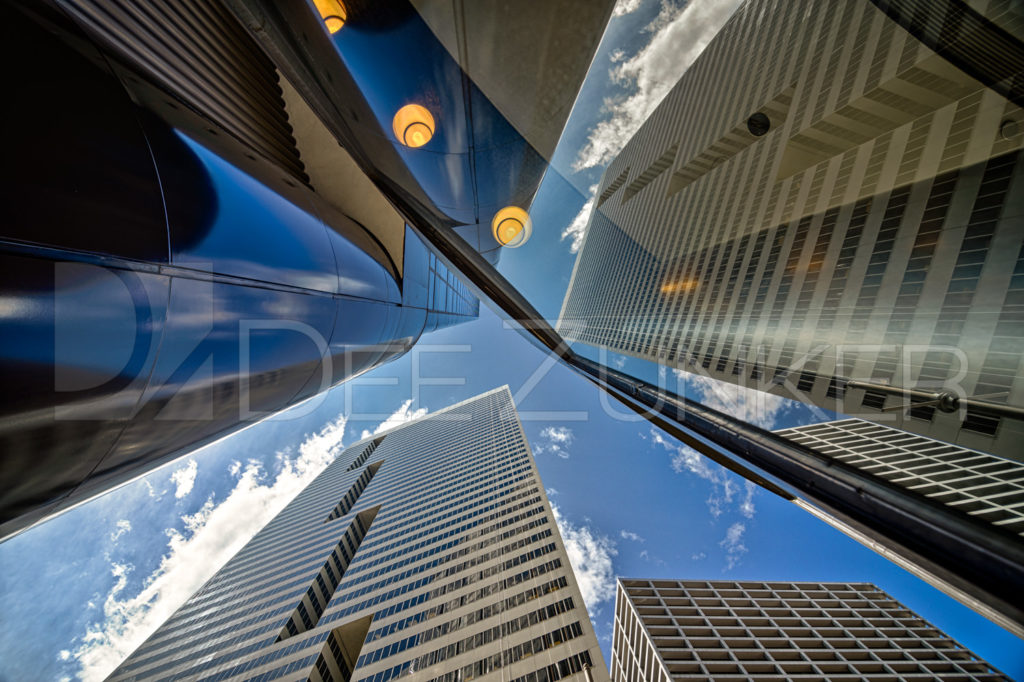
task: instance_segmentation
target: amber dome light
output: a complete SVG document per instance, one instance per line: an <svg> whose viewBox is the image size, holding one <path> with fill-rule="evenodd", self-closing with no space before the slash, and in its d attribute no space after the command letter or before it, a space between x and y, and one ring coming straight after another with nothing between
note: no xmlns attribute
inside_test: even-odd
<svg viewBox="0 0 1024 682"><path fill-rule="evenodd" d="M343 4L338 0L314 0L315 5L320 14L325 26L332 35L343 27L347 18L347 13Z"/></svg>
<svg viewBox="0 0 1024 682"><path fill-rule="evenodd" d="M432 137L435 130L434 118L426 108L416 104L409 104L398 110L393 119L393 128L396 138L403 144L409 147L416 148L425 145Z"/></svg>
<svg viewBox="0 0 1024 682"><path fill-rule="evenodd" d="M516 248L525 243L529 238L532 232L532 221L528 213L521 208L514 206L508 206L497 212L492 220L492 232L498 243L505 247Z"/></svg>

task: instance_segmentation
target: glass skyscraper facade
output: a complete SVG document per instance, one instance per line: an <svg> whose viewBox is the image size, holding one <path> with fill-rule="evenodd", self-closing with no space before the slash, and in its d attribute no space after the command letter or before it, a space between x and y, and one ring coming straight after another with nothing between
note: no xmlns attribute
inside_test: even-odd
<svg viewBox="0 0 1024 682"><path fill-rule="evenodd" d="M351 445L116 670L110 680L260 680L289 679L382 682L398 677L426 682L458 682L478 678L546 682L567 678L608 679L595 635L507 387L503 387Z"/></svg>
<svg viewBox="0 0 1024 682"><path fill-rule="evenodd" d="M958 396L1018 406L1024 403L1019 342L1024 332L1024 173L1019 162L1024 137L1019 99L1003 96L933 52L872 3L751 0L742 5L605 171L557 325L567 339L602 347L997 454L1020 458L1021 418L973 407L945 411L933 403L910 406L899 390L951 391ZM989 5L992 21L1013 19L1009 5ZM882 387L846 388L849 378Z"/></svg>

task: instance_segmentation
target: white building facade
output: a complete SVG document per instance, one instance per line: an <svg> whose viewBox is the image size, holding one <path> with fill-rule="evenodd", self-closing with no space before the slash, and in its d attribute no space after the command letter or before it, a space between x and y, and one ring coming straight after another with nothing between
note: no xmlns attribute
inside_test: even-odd
<svg viewBox="0 0 1024 682"><path fill-rule="evenodd" d="M608 680L601 653L507 386L355 443L346 450L115 671L110 680L311 680L315 682L386 682L394 678L420 682L458 682L471 679L536 682L572 679Z"/></svg>

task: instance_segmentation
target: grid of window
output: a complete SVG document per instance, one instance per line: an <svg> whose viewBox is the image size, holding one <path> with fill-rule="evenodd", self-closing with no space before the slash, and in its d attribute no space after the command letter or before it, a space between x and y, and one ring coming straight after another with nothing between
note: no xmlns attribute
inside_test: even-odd
<svg viewBox="0 0 1024 682"><path fill-rule="evenodd" d="M838 680L934 680L939 679L1006 680L1010 679L874 586L866 583L817 583L649 580L621 579L618 584L613 642L612 678L614 682L666 682L678 678L701 680L777 680L800 678Z"/></svg>
<svg viewBox="0 0 1024 682"><path fill-rule="evenodd" d="M1024 536L1024 464L951 445L892 428L856 419L842 420L782 430L775 432L817 451L967 513Z"/></svg>
<svg viewBox="0 0 1024 682"><path fill-rule="evenodd" d="M513 676L540 675L549 680L583 672L579 662L599 659L600 653L512 402L507 386L349 446L114 673L111 680L270 680L301 677L313 681L387 678L413 668L432 678L455 674L459 680L501 668ZM569 661L551 673L551 660ZM554 658L530 656L550 649Z"/></svg>

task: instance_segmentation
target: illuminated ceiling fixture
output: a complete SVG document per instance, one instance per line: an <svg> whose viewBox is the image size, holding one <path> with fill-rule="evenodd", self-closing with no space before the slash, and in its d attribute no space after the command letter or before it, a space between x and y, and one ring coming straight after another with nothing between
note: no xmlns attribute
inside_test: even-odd
<svg viewBox="0 0 1024 682"><path fill-rule="evenodd" d="M409 104L398 110L393 119L393 128L396 138L403 144L409 147L415 148L423 146L432 138L435 128L434 118L426 108L415 104Z"/></svg>
<svg viewBox="0 0 1024 682"><path fill-rule="evenodd" d="M532 221L528 213L521 208L514 206L507 206L497 212L492 220L492 229L495 239L503 246L510 248L517 248L528 240L532 232Z"/></svg>
<svg viewBox="0 0 1024 682"><path fill-rule="evenodd" d="M326 27L331 34L335 33L343 27L347 18L347 13L343 4L338 0L314 0L314 3L322 18Z"/></svg>

